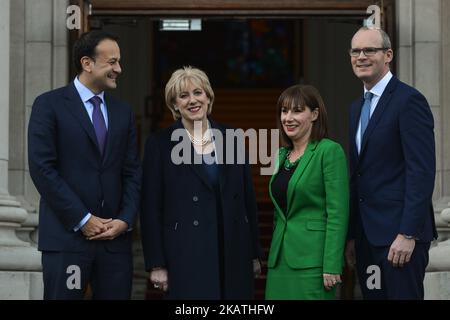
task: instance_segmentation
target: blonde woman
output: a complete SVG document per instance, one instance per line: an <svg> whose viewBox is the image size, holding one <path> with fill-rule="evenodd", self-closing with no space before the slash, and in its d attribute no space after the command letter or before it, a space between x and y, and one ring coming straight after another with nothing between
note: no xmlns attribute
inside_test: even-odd
<svg viewBox="0 0 450 320"><path fill-rule="evenodd" d="M259 256L260 252L258 237L256 205L249 166L245 164L222 164L217 159L219 154L225 151L216 146L210 128L225 135L225 127L210 118L214 99L214 94L207 75L197 68L185 67L173 73L165 88L166 105L172 113L175 120L173 125L157 134L149 137L145 147L141 221L142 237L146 268L150 273L150 280L155 287L164 291L167 299L253 299L254 274L260 272ZM181 133L182 141L187 144L182 156L190 159L179 165L172 151L181 142L170 139L174 133ZM201 158L200 162L192 160L196 157ZM206 157L215 161L205 161Z"/></svg>

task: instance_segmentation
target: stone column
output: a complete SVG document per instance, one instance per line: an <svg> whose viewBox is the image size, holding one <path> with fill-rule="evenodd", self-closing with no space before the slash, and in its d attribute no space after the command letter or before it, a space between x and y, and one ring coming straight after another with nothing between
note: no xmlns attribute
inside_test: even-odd
<svg viewBox="0 0 450 320"><path fill-rule="evenodd" d="M439 214L436 221L438 229L439 241L430 251L430 262L428 266L425 281L425 295L427 299L435 299L450 300L450 165L447 160L450 159L450 143L449 139L445 139L450 132L449 118L450 112L450 93L448 89L450 84L450 3L445 0L441 0L440 7L441 33L441 39L442 43L441 50L441 81L440 85L442 93L441 124L439 128L441 135L442 150L440 154L442 166L442 174L439 182L442 187L443 196L436 207Z"/></svg>
<svg viewBox="0 0 450 320"><path fill-rule="evenodd" d="M68 73L68 34L66 26L66 9L69 4L67 0L16 0L11 2L11 33L11 53L10 68L10 124L9 193L14 195L28 213L26 220L17 231L19 238L30 243L35 246L37 245L38 216L37 211L39 199L39 195L30 178L27 157L27 144L26 135L32 104L37 95L46 91L66 85Z"/></svg>
<svg viewBox="0 0 450 320"><path fill-rule="evenodd" d="M436 224L439 237L431 246L429 263L424 283L425 291L425 299L450 299L450 236L450 219L449 215L450 187L450 166L448 162L450 155L450 140L446 138L450 132L449 120L450 110L450 93L448 89L450 82L450 51L449 47L450 27L450 5L447 0L396 0L398 35L398 75L400 79L415 87L425 95L431 107L435 122L436 158L436 168L435 187L433 197Z"/></svg>
<svg viewBox="0 0 450 320"><path fill-rule="evenodd" d="M441 203L437 204L435 210L441 213L437 217L436 221L439 237L438 242L435 243L430 250L429 255L429 263L428 265L424 283L425 293L425 299L436 300L450 300L450 198L446 196Z"/></svg>
<svg viewBox="0 0 450 320"><path fill-rule="evenodd" d="M443 35L444 29L440 27L443 20L441 7L446 0L396 0L398 46L395 53L395 57L397 64L397 75L399 79L418 89L427 99L432 111L435 123L436 157L436 175L433 201L439 201L444 195L443 179L445 163L442 158L444 144L442 132L442 128L444 121L443 112L445 107L442 103L441 94L446 94L447 88L442 86L442 67L441 50L444 39Z"/></svg>
<svg viewBox="0 0 450 320"><path fill-rule="evenodd" d="M9 120L9 175L8 179L9 193L17 199L28 213L27 218L16 231L19 238L36 246L37 239L33 237L38 223L38 217L36 213L35 203L37 203L38 196L31 182L26 169L27 160L26 151L26 131L27 123L26 119L27 115L25 101L25 77L26 71L25 58L26 54L25 45L26 30L25 7L25 0L15 0L10 3L10 44L10 74L9 81L10 85Z"/></svg>
<svg viewBox="0 0 450 320"><path fill-rule="evenodd" d="M27 129L33 101L39 94L67 84L68 66L68 41L66 23L68 0L16 0L12 1L0 0L0 7L2 11L0 18L2 23L0 40L3 44L1 57L8 57L1 61L10 68L2 72L5 82L1 97L6 100L1 106L0 111L3 117L0 121L0 141L1 145L0 158L0 198L8 197L8 206L20 210L11 217L11 210L4 218L0 212L0 226L4 221L8 223L9 229L0 231L0 298L25 299L42 299L42 276L40 272L30 273L12 273L7 270L40 270L40 254L28 244L37 245L38 206L39 196L30 178L27 157ZM12 254L9 246L26 248L17 255L21 260L3 256L8 252ZM9 91L9 95L2 94Z"/></svg>
<svg viewBox="0 0 450 320"><path fill-rule="evenodd" d="M8 189L9 136L9 107L10 101L9 97L10 37L10 0L0 0L0 43L5 44L0 47L0 73L5 81L0 82L0 124L0 299L29 299L42 297L42 279L40 271L40 253L28 243L17 238L15 231L27 219L27 212L14 197L10 196Z"/></svg>

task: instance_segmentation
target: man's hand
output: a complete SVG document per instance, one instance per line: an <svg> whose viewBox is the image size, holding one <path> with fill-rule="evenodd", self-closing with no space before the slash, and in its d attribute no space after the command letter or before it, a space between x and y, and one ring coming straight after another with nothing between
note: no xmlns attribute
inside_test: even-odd
<svg viewBox="0 0 450 320"><path fill-rule="evenodd" d="M413 252L415 247L415 239L409 239L405 238L402 234L398 234L396 238L392 244L390 248L388 256L388 260L392 263L394 267L402 267L410 261Z"/></svg>
<svg viewBox="0 0 450 320"><path fill-rule="evenodd" d="M91 215L91 216L88 220L81 228L81 230L84 235L85 236L89 238L107 231L107 226L104 224L111 222L112 219L103 219L93 215Z"/></svg>
<svg viewBox="0 0 450 320"><path fill-rule="evenodd" d="M94 236L90 237L89 240L111 240L115 238L124 232L128 229L128 225L127 223L123 221L118 219L115 219L105 223L105 225L107 229L103 232Z"/></svg>
<svg viewBox="0 0 450 320"><path fill-rule="evenodd" d="M336 274L325 274L324 272L323 276L323 280L324 286L327 291L331 290L333 287L334 286L342 282L341 277L340 275Z"/></svg>
<svg viewBox="0 0 450 320"><path fill-rule="evenodd" d="M347 266L352 269L354 268L356 263L355 252L355 241L353 238L352 240L348 240L346 246L345 251L345 255Z"/></svg>
<svg viewBox="0 0 450 320"><path fill-rule="evenodd" d="M259 278L259 275L260 277L262 271L261 264L259 259L253 259L253 268L254 276L255 278Z"/></svg>
<svg viewBox="0 0 450 320"><path fill-rule="evenodd" d="M154 287L165 292L167 292L169 288L168 279L168 273L166 269L164 268L155 268L150 272L150 276L149 276L151 283L153 283Z"/></svg>

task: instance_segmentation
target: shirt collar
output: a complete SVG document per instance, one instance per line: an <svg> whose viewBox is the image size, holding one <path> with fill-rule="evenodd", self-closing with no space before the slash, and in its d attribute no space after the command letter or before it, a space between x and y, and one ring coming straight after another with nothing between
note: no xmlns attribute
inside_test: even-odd
<svg viewBox="0 0 450 320"><path fill-rule="evenodd" d="M83 102L86 103L94 96L96 95L91 90L79 81L78 76L74 78L74 84ZM101 98L103 105L104 103L104 91L100 92L102 93L97 94L97 96Z"/></svg>
<svg viewBox="0 0 450 320"><path fill-rule="evenodd" d="M367 90L364 86L364 94L369 91L375 95L375 96L380 97L383 93L389 82L393 76L390 70L388 73L370 90Z"/></svg>

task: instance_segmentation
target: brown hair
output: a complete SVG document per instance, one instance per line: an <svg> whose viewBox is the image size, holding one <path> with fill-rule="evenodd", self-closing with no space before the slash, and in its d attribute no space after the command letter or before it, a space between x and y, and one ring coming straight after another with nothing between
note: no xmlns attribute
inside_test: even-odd
<svg viewBox="0 0 450 320"><path fill-rule="evenodd" d="M292 148L293 144L289 137L285 134L281 121L281 111L283 107L290 108L297 105L302 111L306 107L313 111L317 109L318 113L318 117L314 122L311 131L310 141L319 141L324 138L328 138L328 125L326 109L322 98L316 88L310 85L294 85L283 91L280 96L277 103L277 124L281 134L281 139L282 145Z"/></svg>

